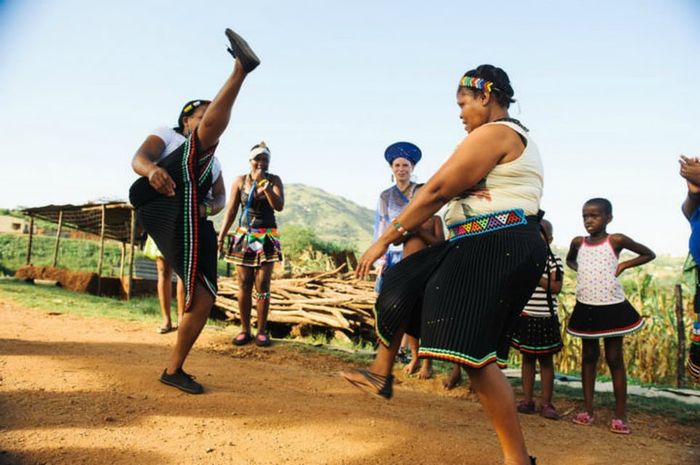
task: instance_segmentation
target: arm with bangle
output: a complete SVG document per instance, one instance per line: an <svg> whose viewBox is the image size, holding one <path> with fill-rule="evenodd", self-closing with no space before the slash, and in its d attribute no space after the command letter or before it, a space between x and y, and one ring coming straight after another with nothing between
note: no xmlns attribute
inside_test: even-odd
<svg viewBox="0 0 700 465"><path fill-rule="evenodd" d="M450 157L417 193L410 203L394 220L395 226L387 229L363 255L358 264L356 275L361 278L368 274L374 261L385 253L389 245L404 237L405 233L416 229L434 214L453 197L473 186L486 176L504 157L516 151L515 142L520 143L518 156L524 149L521 140L512 130L505 128L508 133L496 125L490 125L477 128L461 143Z"/></svg>
<svg viewBox="0 0 700 465"><path fill-rule="evenodd" d="M209 217L217 214L224 208L226 200L225 186L223 178L221 174L214 183L211 190L212 196L212 200L205 200L200 206L200 217Z"/></svg>

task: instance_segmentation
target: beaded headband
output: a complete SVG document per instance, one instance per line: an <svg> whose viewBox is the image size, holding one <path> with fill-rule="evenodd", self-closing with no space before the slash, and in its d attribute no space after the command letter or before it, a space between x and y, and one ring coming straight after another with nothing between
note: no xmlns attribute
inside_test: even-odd
<svg viewBox="0 0 700 465"><path fill-rule="evenodd" d="M496 90L500 90L494 87L494 83L481 78L479 78L468 76L464 76L460 82L460 87L467 87L489 92L491 92L495 89Z"/></svg>

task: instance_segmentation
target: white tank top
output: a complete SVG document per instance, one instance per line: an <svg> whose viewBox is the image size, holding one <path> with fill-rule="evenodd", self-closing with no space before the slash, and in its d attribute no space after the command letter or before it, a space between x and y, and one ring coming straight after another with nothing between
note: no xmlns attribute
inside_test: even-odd
<svg viewBox="0 0 700 465"><path fill-rule="evenodd" d="M582 303L592 305L609 305L624 302L625 298L622 287L615 275L619 259L608 239L596 245L587 244L584 238L579 249L577 257L578 271L576 293L576 300Z"/></svg>
<svg viewBox="0 0 700 465"><path fill-rule="evenodd" d="M492 212L519 208L524 210L526 215L536 215L539 211L543 188L543 167L537 146L529 136L527 131L515 123L502 121L486 124L498 124L507 126L523 137L526 143L523 153L516 159L496 166L473 188L449 201L446 207L445 220L448 225L464 222L467 218Z"/></svg>

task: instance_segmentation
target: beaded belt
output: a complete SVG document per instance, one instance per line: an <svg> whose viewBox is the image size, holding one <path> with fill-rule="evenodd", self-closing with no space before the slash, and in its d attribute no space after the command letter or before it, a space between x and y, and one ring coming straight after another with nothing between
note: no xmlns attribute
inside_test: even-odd
<svg viewBox="0 0 700 465"><path fill-rule="evenodd" d="M459 239L465 237L477 235L525 224L527 224L527 219L522 209L513 209L511 210L503 210L472 217L468 218L464 222L448 225L449 239L450 241Z"/></svg>

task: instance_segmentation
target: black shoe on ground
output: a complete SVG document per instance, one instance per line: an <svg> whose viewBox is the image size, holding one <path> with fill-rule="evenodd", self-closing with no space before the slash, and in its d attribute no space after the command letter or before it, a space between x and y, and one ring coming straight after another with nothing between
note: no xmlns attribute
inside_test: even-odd
<svg viewBox="0 0 700 465"><path fill-rule="evenodd" d="M204 390L202 385L194 381L194 377L186 373L180 368L173 374L168 374L166 368L163 372L159 380L163 383L177 388L185 392L192 394L201 394Z"/></svg>
<svg viewBox="0 0 700 465"><path fill-rule="evenodd" d="M244 39L232 30L227 28L224 33L229 40L231 46L227 49L233 57L239 59L244 70L249 73L255 69L260 64L260 60Z"/></svg>

